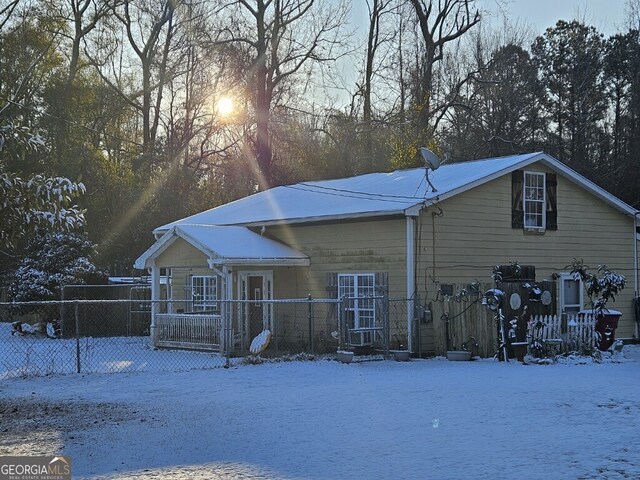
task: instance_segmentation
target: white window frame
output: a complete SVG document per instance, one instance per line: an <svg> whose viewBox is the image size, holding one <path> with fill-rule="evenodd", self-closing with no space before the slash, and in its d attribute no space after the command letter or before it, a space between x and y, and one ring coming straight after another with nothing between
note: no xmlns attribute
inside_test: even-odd
<svg viewBox="0 0 640 480"><path fill-rule="evenodd" d="M559 310L561 314L570 313L578 313L573 310L581 311L580 310L584 309L584 286L582 280L574 277L569 273L560 273L559 279L560 283L559 293ZM565 282L576 282L579 294L578 303L567 303L565 284ZM567 312L567 308L571 308L571 312Z"/></svg>
<svg viewBox="0 0 640 480"><path fill-rule="evenodd" d="M546 174L542 172L525 171L523 175L523 195L522 199L523 203L523 218L524 228L530 230L545 230L546 226ZM537 180L533 185L533 179Z"/></svg>
<svg viewBox="0 0 640 480"><path fill-rule="evenodd" d="M196 312L201 311L218 311L219 307L218 302L217 286L218 288L217 276L211 275L193 275L191 278L191 295L192 311Z"/></svg>
<svg viewBox="0 0 640 480"><path fill-rule="evenodd" d="M273 271L268 270L262 271L240 271L238 274L238 285L239 299L243 301L238 303L238 317L243 323L242 331L244 331L246 336L245 341L249 343L252 339L249 338L249 310L245 302L249 297L248 287L249 277L262 277L262 300L269 302L263 304L263 328L268 329L274 334L273 313L273 285Z"/></svg>
<svg viewBox="0 0 640 480"><path fill-rule="evenodd" d="M351 313L353 325L348 325L350 332L350 339L349 343L354 344L363 345L372 344L374 336L374 329L376 326L376 311L375 296L376 290L375 277L375 273L338 273L338 297L341 298L347 297L348 301L345 310Z"/></svg>

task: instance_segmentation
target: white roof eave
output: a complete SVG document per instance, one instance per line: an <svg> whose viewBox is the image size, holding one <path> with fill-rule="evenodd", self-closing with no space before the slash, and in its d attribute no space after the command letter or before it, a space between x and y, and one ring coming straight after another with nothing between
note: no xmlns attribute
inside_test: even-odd
<svg viewBox="0 0 640 480"><path fill-rule="evenodd" d="M179 238L181 238L208 257L208 263L211 268L214 265L251 265L274 266L306 266L310 265L310 261L309 257L301 253L297 256L289 257L227 257L221 256L215 251L195 238L179 226L174 226L169 229L146 251L134 262L134 268L141 269L149 268L154 265L152 261L156 258Z"/></svg>

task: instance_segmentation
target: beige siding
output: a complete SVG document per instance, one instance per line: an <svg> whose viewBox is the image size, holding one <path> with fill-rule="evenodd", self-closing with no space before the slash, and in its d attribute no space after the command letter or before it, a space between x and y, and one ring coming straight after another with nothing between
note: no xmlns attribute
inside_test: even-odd
<svg viewBox="0 0 640 480"><path fill-rule="evenodd" d="M174 309L186 309L186 305L184 305L180 302L191 300L189 293L191 276L207 276L214 275L213 271L205 267L199 268L175 268L171 269L171 286L172 300L175 302Z"/></svg>
<svg viewBox="0 0 640 480"><path fill-rule="evenodd" d="M163 267L171 268L171 298L175 301L174 310L187 308L181 301L190 299L185 297L188 275L211 275L212 271L208 267L206 255L179 237L157 257L156 263L159 267Z"/></svg>
<svg viewBox="0 0 640 480"><path fill-rule="evenodd" d="M326 285L327 273L333 272L348 273L362 273L385 272L389 273L389 295L393 298L406 298L406 220L401 218L370 221L361 221L301 226L273 227L267 229L268 233L308 255L312 264L306 269L307 282L297 282L298 290L294 291L296 297L311 295L317 298L323 298L327 296Z"/></svg>
<svg viewBox="0 0 640 480"><path fill-rule="evenodd" d="M388 273L389 295L390 299L406 299L406 218L394 218L365 221L340 222L335 224L297 225L286 227L269 227L267 233L309 255L311 262L309 268L295 268L295 274L284 280L287 285L282 296L306 297L309 293L315 298L325 298L330 294L327 290L327 273L367 273L384 272ZM399 342L407 345L406 301L392 301L389 316L392 347ZM422 345L424 351L433 350L432 335L425 335ZM274 277L275 289L283 280L281 276ZM329 331L335 327L328 327Z"/></svg>
<svg viewBox="0 0 640 480"><path fill-rule="evenodd" d="M174 242L161 253L156 260L156 265L163 267L207 267L207 256L203 253L181 238L177 238Z"/></svg>
<svg viewBox="0 0 640 480"><path fill-rule="evenodd" d="M558 230L539 234L511 228L511 176L507 175L439 203L442 216L433 216L439 211L432 207L421 215L422 228L419 264L420 287L428 298L436 298L438 283L467 283L477 280L483 283L491 281L490 275L493 266L517 261L522 265L536 265L536 280L551 279L553 274L566 271L573 258L583 259L586 264L595 268L602 263L628 278L628 286L610 307L623 311L617 337L631 337L634 333L633 313L631 304L633 295L633 220L558 174L557 200L558 208ZM532 166L526 170L545 171Z"/></svg>

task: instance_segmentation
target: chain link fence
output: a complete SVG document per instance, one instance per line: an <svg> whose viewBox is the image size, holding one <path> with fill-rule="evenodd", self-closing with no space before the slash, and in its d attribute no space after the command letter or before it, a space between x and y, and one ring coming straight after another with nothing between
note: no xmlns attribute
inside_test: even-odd
<svg viewBox="0 0 640 480"><path fill-rule="evenodd" d="M126 300L94 301L79 300L75 301L18 303L0 303L0 377L44 375L50 374L143 371L174 371L224 366L226 359L218 354L176 350L158 349L152 344L150 336L151 303Z"/></svg>
<svg viewBox="0 0 640 480"><path fill-rule="evenodd" d="M254 362L257 354L262 358L299 358L299 354L332 356L337 350L348 349L362 356L388 357L390 348L407 348L407 301L375 297L360 298L359 309L354 308L354 299L310 299L243 301L220 301L206 310L193 311L192 306L170 301L153 302L142 295L137 298L121 300L73 300L19 303L0 303L0 378L75 373L104 373L142 371L174 371L215 368ZM155 322L152 326L152 316L155 312Z"/></svg>

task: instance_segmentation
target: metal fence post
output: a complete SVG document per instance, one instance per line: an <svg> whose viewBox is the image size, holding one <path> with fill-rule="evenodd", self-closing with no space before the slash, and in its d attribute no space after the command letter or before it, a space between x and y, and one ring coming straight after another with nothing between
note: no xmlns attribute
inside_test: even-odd
<svg viewBox="0 0 640 480"><path fill-rule="evenodd" d="M274 341L274 347L276 352L280 352L280 329L281 325L279 322L279 316L274 314L272 317L272 327L273 329L272 334L272 338ZM273 309L275 312L275 304Z"/></svg>
<svg viewBox="0 0 640 480"><path fill-rule="evenodd" d="M81 373L80 346L80 335L79 312L79 306L77 301L74 301L75 323L76 350L76 367L77 373Z"/></svg>
<svg viewBox="0 0 640 480"><path fill-rule="evenodd" d="M347 341L346 334L347 336L347 328L345 320L345 312L347 311L349 299L345 294L339 301L339 314L338 318L339 330L339 349L343 349Z"/></svg>
<svg viewBox="0 0 640 480"><path fill-rule="evenodd" d="M384 358L389 358L390 354L390 342L389 307L389 300L388 296L385 292L382 298L383 306L382 304L383 326L383 337L384 346L383 344L384 354Z"/></svg>
<svg viewBox="0 0 640 480"><path fill-rule="evenodd" d="M222 319L222 324L221 326L223 331L225 358L225 363L224 367L229 368L230 364L231 352L233 345L232 319L231 317L232 307L228 299L223 302L223 309L221 310L223 314Z"/></svg>
<svg viewBox="0 0 640 480"><path fill-rule="evenodd" d="M308 353L314 353L313 330L313 312L312 297L310 293L308 296L308 312L309 334L309 340L310 352Z"/></svg>
<svg viewBox="0 0 640 480"><path fill-rule="evenodd" d="M413 323L415 327L414 329L416 337L417 349L416 347L418 358L422 358L422 324L422 306L420 303L420 298L416 294L414 304L414 308Z"/></svg>

